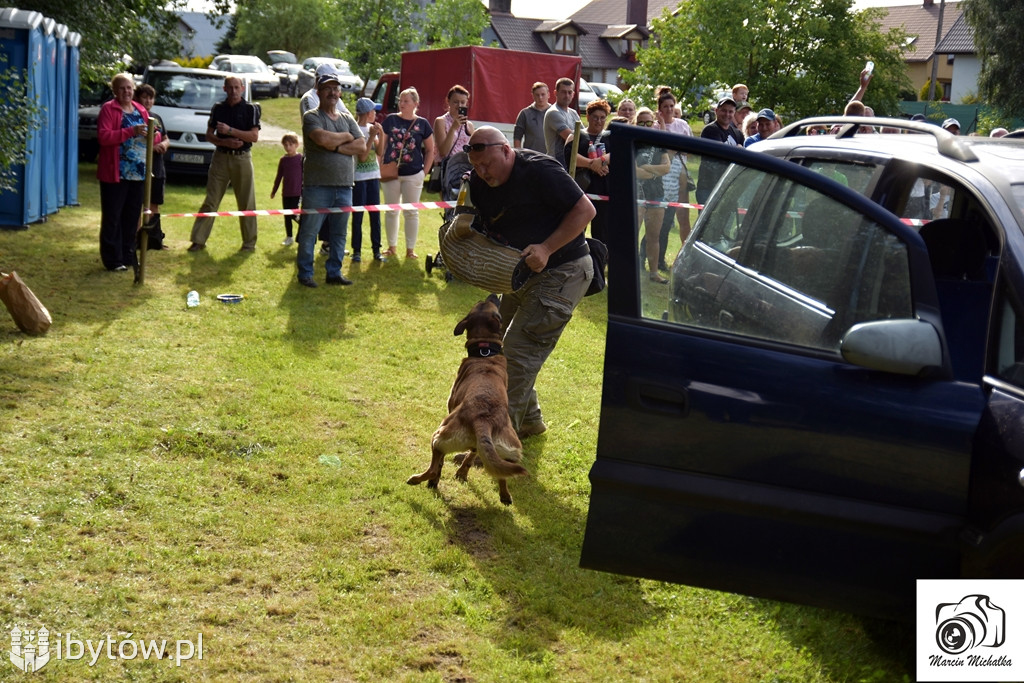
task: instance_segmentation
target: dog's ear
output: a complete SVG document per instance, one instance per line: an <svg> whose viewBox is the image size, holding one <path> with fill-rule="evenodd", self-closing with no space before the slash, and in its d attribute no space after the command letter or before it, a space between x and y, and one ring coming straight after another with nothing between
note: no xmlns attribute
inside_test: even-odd
<svg viewBox="0 0 1024 683"><path fill-rule="evenodd" d="M497 294L491 293L486 299L487 302L491 303L496 306L500 307L500 299Z"/></svg>
<svg viewBox="0 0 1024 683"><path fill-rule="evenodd" d="M454 329L454 336L458 336L462 335L465 331L469 321L468 316L458 322Z"/></svg>

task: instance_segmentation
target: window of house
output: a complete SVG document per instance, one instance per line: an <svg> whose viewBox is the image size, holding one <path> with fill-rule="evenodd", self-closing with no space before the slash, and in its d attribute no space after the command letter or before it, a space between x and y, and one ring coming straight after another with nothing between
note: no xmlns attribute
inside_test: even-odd
<svg viewBox="0 0 1024 683"><path fill-rule="evenodd" d="M577 47L577 37L575 34L563 33L559 33L555 35L554 53L575 54Z"/></svg>

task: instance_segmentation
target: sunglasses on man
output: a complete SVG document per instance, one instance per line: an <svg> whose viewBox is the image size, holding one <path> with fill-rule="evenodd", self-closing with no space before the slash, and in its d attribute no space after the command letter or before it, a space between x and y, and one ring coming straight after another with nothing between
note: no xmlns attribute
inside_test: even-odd
<svg viewBox="0 0 1024 683"><path fill-rule="evenodd" d="M463 151L467 154L471 152L483 152L487 147L504 145L506 142L496 142L494 143L471 143L463 146Z"/></svg>

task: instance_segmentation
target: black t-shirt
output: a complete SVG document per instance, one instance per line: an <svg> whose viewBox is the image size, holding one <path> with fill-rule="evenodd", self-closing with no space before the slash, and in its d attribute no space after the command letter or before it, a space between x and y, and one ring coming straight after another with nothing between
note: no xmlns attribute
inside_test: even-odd
<svg viewBox="0 0 1024 683"><path fill-rule="evenodd" d="M226 99L213 105L207 127L216 130L217 123L222 122L233 128L241 130L248 131L255 127L260 127L260 108L243 100L232 106L228 105ZM247 150L253 146L246 141L240 149ZM233 136L222 135L218 134L218 137L228 138Z"/></svg>
<svg viewBox="0 0 1024 683"><path fill-rule="evenodd" d="M701 160L698 172L697 186L708 191L712 190L728 166L727 162L709 157ZM739 130L731 123L727 129L724 129L715 122L704 127L700 138L715 140L733 146L743 146L743 137Z"/></svg>
<svg viewBox="0 0 1024 683"><path fill-rule="evenodd" d="M571 210L583 195L582 191L557 160L545 154L526 149L515 150L516 159L509 179L502 185L491 188L474 173L470 179L471 202L478 210L489 235L518 249L523 249L528 245L541 243L557 229L565 215ZM555 254L581 248L585 243L583 232ZM553 253L551 260L557 260Z"/></svg>

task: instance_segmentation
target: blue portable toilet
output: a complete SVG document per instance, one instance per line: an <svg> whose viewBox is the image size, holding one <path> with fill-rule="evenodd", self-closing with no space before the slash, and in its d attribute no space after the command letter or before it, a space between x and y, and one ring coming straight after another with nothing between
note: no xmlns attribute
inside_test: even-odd
<svg viewBox="0 0 1024 683"><path fill-rule="evenodd" d="M68 127L67 104L68 89L67 56L66 40L68 32L67 26L63 24L57 24L55 29L56 45L56 95L55 122L56 163L56 190L58 207L63 207L67 204L66 197L66 186L67 166L69 162L67 151L67 137L64 133Z"/></svg>
<svg viewBox="0 0 1024 683"><path fill-rule="evenodd" d="M67 96L66 118L67 122L66 133L66 205L71 206L78 206L78 119L79 93L79 48L81 41L81 34L69 30L66 41L67 47L67 58L66 62L68 87Z"/></svg>
<svg viewBox="0 0 1024 683"><path fill-rule="evenodd" d="M7 58L7 68L24 71L28 99L41 103L38 99L42 87L43 55L43 35L41 27L44 17L39 12L22 10L14 8L1 8L0 13L0 52ZM42 167L39 151L40 129L37 119L30 128L25 147L25 162L12 167L14 188L0 193L0 226L24 227L42 218L41 201Z"/></svg>
<svg viewBox="0 0 1024 683"><path fill-rule="evenodd" d="M57 102L57 74L56 21L49 17L44 17L42 25L43 35L43 86L39 93L43 106L41 122L42 133L40 143L40 154L42 161L42 209L44 217L58 212L57 175L59 171L56 118Z"/></svg>

